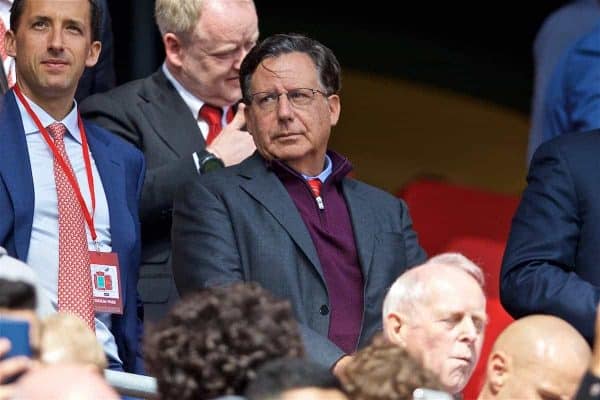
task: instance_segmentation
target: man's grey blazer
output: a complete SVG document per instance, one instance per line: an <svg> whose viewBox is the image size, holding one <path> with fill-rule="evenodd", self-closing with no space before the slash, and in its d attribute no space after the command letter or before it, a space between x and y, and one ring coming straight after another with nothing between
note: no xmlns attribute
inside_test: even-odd
<svg viewBox="0 0 600 400"><path fill-rule="evenodd" d="M307 353L315 361L330 368L345 353L327 338L330 314L324 305L329 306L327 289L316 250L308 231L292 199L278 177L267 166L263 158L256 153L239 165L210 173L182 187L175 200L173 219L173 271L177 287L182 294L194 288L228 284L238 281L255 281L278 297L288 299L299 322ZM359 340L359 347L366 345L382 325L381 314L382 302L387 290L398 276L408 268L424 261L426 256L418 243L406 205L389 193L346 177L342 182L342 191L348 206L364 281L364 297L363 322Z"/></svg>

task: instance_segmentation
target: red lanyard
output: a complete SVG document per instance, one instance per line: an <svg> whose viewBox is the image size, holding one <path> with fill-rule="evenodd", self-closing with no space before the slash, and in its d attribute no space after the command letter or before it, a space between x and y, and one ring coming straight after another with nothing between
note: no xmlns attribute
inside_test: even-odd
<svg viewBox="0 0 600 400"><path fill-rule="evenodd" d="M95 197L94 186L89 150L84 127L81 117L78 112L78 124L81 136L83 157L88 181L92 205L91 214L86 205L79 186L73 171L69 167L66 161L59 152L46 128L44 127L35 113L31 108L27 100L23 95L17 83L13 88L15 93L41 133L51 150L61 169L65 172L66 176L74 191L83 213L93 241L96 242L97 235L94 226L93 216L95 211Z"/></svg>

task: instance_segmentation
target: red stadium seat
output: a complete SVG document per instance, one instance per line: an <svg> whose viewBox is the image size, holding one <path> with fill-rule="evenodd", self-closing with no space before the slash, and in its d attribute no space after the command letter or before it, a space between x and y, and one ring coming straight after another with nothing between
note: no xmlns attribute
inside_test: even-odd
<svg viewBox="0 0 600 400"><path fill-rule="evenodd" d="M480 237L505 242L508 236L511 220L519 201L519 197L490 192L483 190L454 185L446 182L426 179L410 182L398 192L398 196L405 200L409 208L420 243L429 255L440 253L453 238L464 236Z"/></svg>

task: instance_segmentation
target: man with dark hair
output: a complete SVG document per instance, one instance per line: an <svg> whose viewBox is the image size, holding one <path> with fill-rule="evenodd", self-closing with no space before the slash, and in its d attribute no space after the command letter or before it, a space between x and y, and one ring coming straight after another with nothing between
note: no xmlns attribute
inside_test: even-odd
<svg viewBox="0 0 600 400"><path fill-rule="evenodd" d="M198 287L220 285L238 281L256 281L276 295L290 301L300 325L307 352L315 362L339 372L357 348L364 346L381 327L381 306L386 288L407 268L425 260L425 254L419 245L405 203L388 193L348 177L351 167L350 160L335 152L327 150L331 128L337 124L340 113L341 68L333 52L319 42L298 34L280 34L269 37L252 49L241 64L240 83L245 104L245 114L248 130L253 136L258 152L238 165L206 175L188 185L175 202L173 218L173 267L176 283L182 293Z"/></svg>
<svg viewBox="0 0 600 400"><path fill-rule="evenodd" d="M151 329L145 339L145 358L148 371L157 378L160 397L165 400L209 399L225 395L241 395L248 382L253 379L257 368L267 361L281 357L299 357L304 355L298 328L288 302L277 299L258 285L238 283L229 287L209 288L187 294L156 326Z"/></svg>
<svg viewBox="0 0 600 400"><path fill-rule="evenodd" d="M84 68L95 65L102 45L96 40L98 33L97 5L95 0L16 0L13 4L12 29L7 32L5 41L7 53L15 58L17 83L4 97L0 118L0 243L10 255L29 264L39 277L44 291L58 311L70 312L84 319L90 329L94 330L107 355L110 368L132 372L143 372L138 344L141 336L141 309L139 314L136 288L140 256L139 201L144 173L143 155L131 145L98 127L87 123L80 118L74 95Z"/></svg>
<svg viewBox="0 0 600 400"><path fill-rule="evenodd" d="M249 400L286 400L293 397L297 394L303 399L317 399L321 400L346 399L342 392L341 383L328 369L304 359L296 358L281 358L266 363L256 371L256 378L248 386L245 392L245 397Z"/></svg>
<svg viewBox="0 0 600 400"><path fill-rule="evenodd" d="M93 40L100 40L103 44L97 64L91 67L86 68L80 80L74 97L80 101L91 94L105 91L113 87L116 81L113 56L113 38L109 8L106 0L90 0L91 10ZM18 19L23 9L24 1L0 0L0 22L7 30L11 25L13 30L17 28L11 24ZM2 60L4 65L0 69L0 91L3 95L14 83L15 63L12 57L7 56ZM4 41L4 33L0 33L0 40ZM11 19L11 10L17 15Z"/></svg>

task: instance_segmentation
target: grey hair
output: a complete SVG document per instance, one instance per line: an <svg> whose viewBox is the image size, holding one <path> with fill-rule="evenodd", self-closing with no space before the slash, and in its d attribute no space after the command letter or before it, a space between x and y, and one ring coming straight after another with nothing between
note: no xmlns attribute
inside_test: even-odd
<svg viewBox="0 0 600 400"><path fill-rule="evenodd" d="M462 254L449 252L440 254L431 258L423 264L407 271L398 277L388 291L383 303L383 319L391 313L400 309L408 311L414 311L415 307L422 302L426 292L428 282L424 279L422 274L418 273L420 268L435 265L442 265L460 270L473 277L483 291L485 283L483 271L478 266Z"/></svg>
<svg viewBox="0 0 600 400"><path fill-rule="evenodd" d="M155 19L161 34L172 33L180 35L184 35L190 33L194 28L200 16L201 10L204 0L156 0L155 7Z"/></svg>

